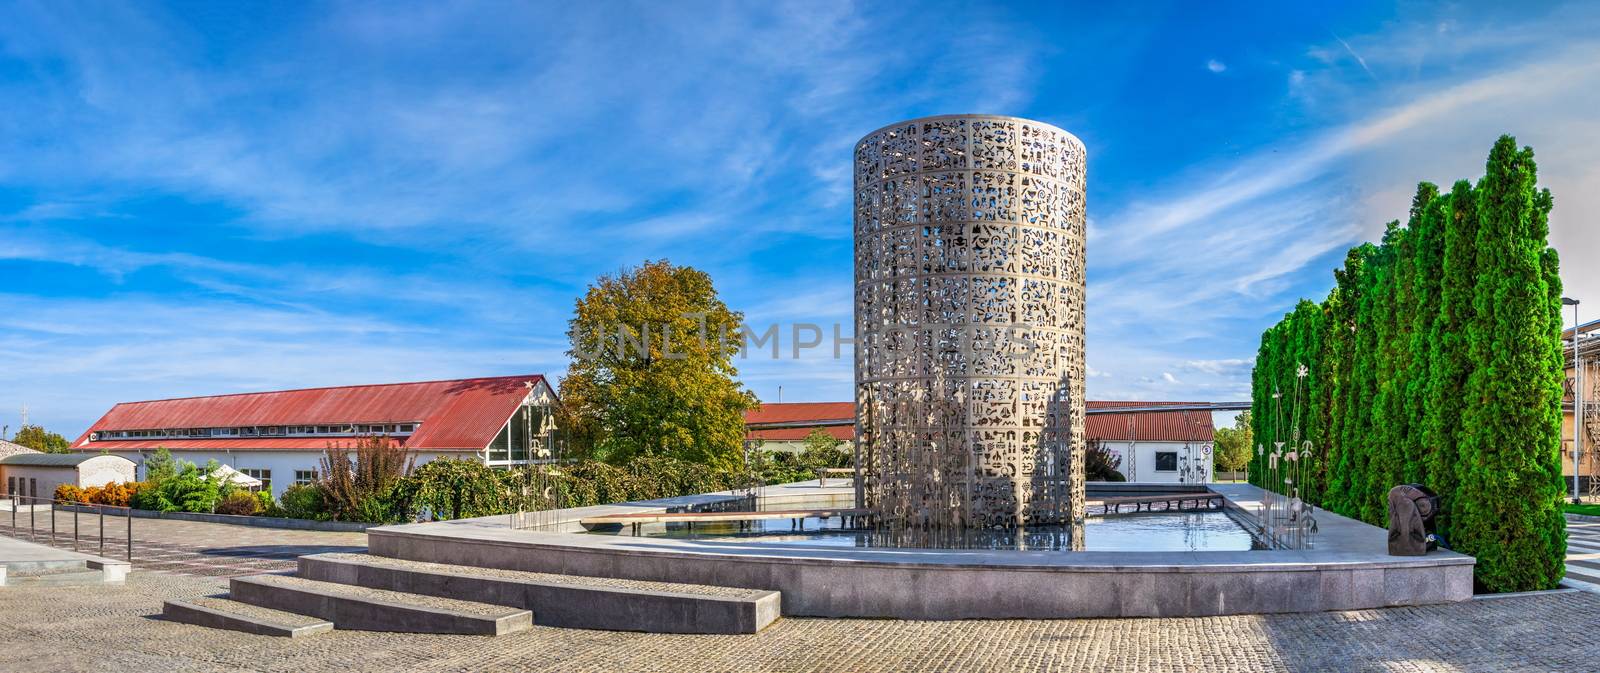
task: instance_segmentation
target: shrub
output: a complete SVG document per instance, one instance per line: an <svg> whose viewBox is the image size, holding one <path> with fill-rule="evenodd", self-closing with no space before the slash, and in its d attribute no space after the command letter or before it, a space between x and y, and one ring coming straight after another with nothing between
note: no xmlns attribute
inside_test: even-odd
<svg viewBox="0 0 1600 673"><path fill-rule="evenodd" d="M380 512L390 512L392 492L399 481L413 470L414 457L403 447L386 436L373 436L360 439L355 443L353 456L348 448L329 444L322 461L322 485L328 510L333 519L381 523L391 520L392 514L384 513L380 519Z"/></svg>
<svg viewBox="0 0 1600 673"><path fill-rule="evenodd" d="M53 496L56 501L61 502L87 502L87 497L84 493L83 489L73 484L64 484L58 486Z"/></svg>
<svg viewBox="0 0 1600 673"><path fill-rule="evenodd" d="M439 520L477 517L508 512L519 490L512 487L523 473L492 469L480 461L449 459L429 461L418 467L398 483L392 495L393 509L407 517L415 516Z"/></svg>
<svg viewBox="0 0 1600 673"><path fill-rule="evenodd" d="M149 487L139 490L130 497L131 504L136 508L167 512L177 511L196 512L212 512L221 495L222 488L221 479L210 476L217 468L215 461L210 461L203 469L187 461L180 461L180 466L174 474Z"/></svg>
<svg viewBox="0 0 1600 673"><path fill-rule="evenodd" d="M130 506L135 495L141 490L148 487L148 483L140 482L129 482L125 483L109 483L103 487L86 489L89 502L111 506L124 507Z"/></svg>
<svg viewBox="0 0 1600 673"><path fill-rule="evenodd" d="M219 514L239 515L248 516L257 514L261 509L261 503L257 494L244 490L234 490L216 504L215 512Z"/></svg>
<svg viewBox="0 0 1600 673"><path fill-rule="evenodd" d="M1119 470L1121 461L1121 457L1107 449L1102 441L1097 439L1087 442L1085 457L1085 473L1087 481L1118 482L1126 482L1126 477Z"/></svg>
<svg viewBox="0 0 1600 673"><path fill-rule="evenodd" d="M329 518L323 489L318 484L306 485L296 484L287 488L279 500L278 515L290 518L314 520L325 520Z"/></svg>

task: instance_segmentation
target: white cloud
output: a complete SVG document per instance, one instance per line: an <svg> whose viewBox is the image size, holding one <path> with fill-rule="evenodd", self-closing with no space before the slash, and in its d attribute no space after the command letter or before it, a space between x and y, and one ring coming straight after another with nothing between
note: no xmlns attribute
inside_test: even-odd
<svg viewBox="0 0 1600 673"><path fill-rule="evenodd" d="M1223 62L1215 59L1211 59L1206 62L1206 69L1213 73L1221 73L1225 71L1227 67Z"/></svg>
<svg viewBox="0 0 1600 673"><path fill-rule="evenodd" d="M1188 370L1215 375L1235 375L1252 367L1254 363L1254 358L1233 358L1229 359L1194 360L1186 361L1182 366Z"/></svg>
<svg viewBox="0 0 1600 673"><path fill-rule="evenodd" d="M1377 237L1384 221L1405 217L1415 182L1428 179L1447 187L1453 179L1480 177L1488 148L1499 133L1510 132L1537 149L1541 179L1556 195L1551 240L1567 261L1563 275L1569 292L1600 297L1600 275L1584 273L1581 251L1600 249L1600 229L1586 224L1600 218L1600 192L1585 186L1600 183L1592 158L1600 155L1600 122L1589 113L1600 105L1600 45L1590 36L1551 53L1533 39L1515 43L1480 41L1497 59L1494 67L1436 68L1429 75L1360 92L1329 74L1340 58L1330 57L1329 70L1291 71L1291 96L1307 105L1338 100L1340 108L1315 112L1331 115L1372 110L1292 144L1278 144L1252 155L1194 167L1192 180L1100 214L1090 256L1089 357L1147 374L1094 385L1094 397L1140 397L1158 393L1149 385L1168 383L1159 368L1175 354L1228 347L1206 359L1187 360L1183 369L1207 376L1180 386L1181 394L1220 400L1248 396L1248 356L1254 354L1257 327L1291 309L1297 297L1319 300L1332 282L1333 255L1356 242ZM1415 59L1415 52L1391 52L1367 44L1417 43L1404 31L1349 38L1330 52L1365 64L1358 76L1387 71L1391 59ZM1482 54L1455 51L1438 56L1448 63ZM1479 42L1455 29L1442 41ZM1516 35L1540 34L1540 28L1522 26Z"/></svg>

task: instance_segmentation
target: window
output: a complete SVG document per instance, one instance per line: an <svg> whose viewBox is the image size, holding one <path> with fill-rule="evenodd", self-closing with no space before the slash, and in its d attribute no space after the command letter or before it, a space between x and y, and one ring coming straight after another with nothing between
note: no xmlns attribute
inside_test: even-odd
<svg viewBox="0 0 1600 673"><path fill-rule="evenodd" d="M294 470L294 485L309 485L316 481L318 473L314 470Z"/></svg>
<svg viewBox="0 0 1600 673"><path fill-rule="evenodd" d="M11 495L16 493L16 477L7 477L7 485L6 494Z"/></svg>
<svg viewBox="0 0 1600 673"><path fill-rule="evenodd" d="M261 481L261 491L271 492L271 469L246 468L239 471L246 475Z"/></svg>
<svg viewBox="0 0 1600 673"><path fill-rule="evenodd" d="M37 482L37 478L28 478L29 486L29 497L32 498L37 499L38 495Z"/></svg>
<svg viewBox="0 0 1600 673"><path fill-rule="evenodd" d="M398 432L407 433L413 432L414 425L410 424L403 424L399 426Z"/></svg>
<svg viewBox="0 0 1600 673"><path fill-rule="evenodd" d="M1177 471L1177 452L1173 451L1159 451L1155 453L1155 470L1158 472L1173 472Z"/></svg>

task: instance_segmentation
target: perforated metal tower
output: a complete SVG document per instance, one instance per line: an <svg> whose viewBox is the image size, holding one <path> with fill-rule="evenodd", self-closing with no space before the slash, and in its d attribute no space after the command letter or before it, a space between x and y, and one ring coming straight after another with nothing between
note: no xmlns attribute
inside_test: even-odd
<svg viewBox="0 0 1600 673"><path fill-rule="evenodd" d="M907 120L870 133L855 146L855 269L857 460L864 470L860 497L884 527L940 529L1082 522L1084 510L1084 449L1085 149L1077 138L1054 126L1018 118L981 115L953 115Z"/></svg>

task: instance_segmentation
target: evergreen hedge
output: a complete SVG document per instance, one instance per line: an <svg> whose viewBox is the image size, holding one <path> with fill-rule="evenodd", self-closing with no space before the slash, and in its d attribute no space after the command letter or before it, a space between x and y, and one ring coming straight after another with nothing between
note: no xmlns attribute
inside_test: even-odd
<svg viewBox="0 0 1600 673"><path fill-rule="evenodd" d="M1402 483L1422 483L1444 498L1437 529L1447 546L1477 558L1476 581L1489 592L1552 589L1562 577L1565 547L1560 446L1563 365L1558 258L1547 242L1550 191L1537 188L1533 151L1502 135L1491 150L1484 175L1476 185L1458 180L1447 194L1426 181L1418 186L1406 225L1391 221L1380 243L1354 247L1335 274L1335 287L1321 304L1304 300L1263 335L1252 377L1252 417L1258 445L1249 465L1251 483L1283 493L1292 489L1281 481L1268 483L1267 462L1280 441L1286 451L1310 446L1298 494L1315 505L1377 525L1385 525L1387 489Z"/></svg>

